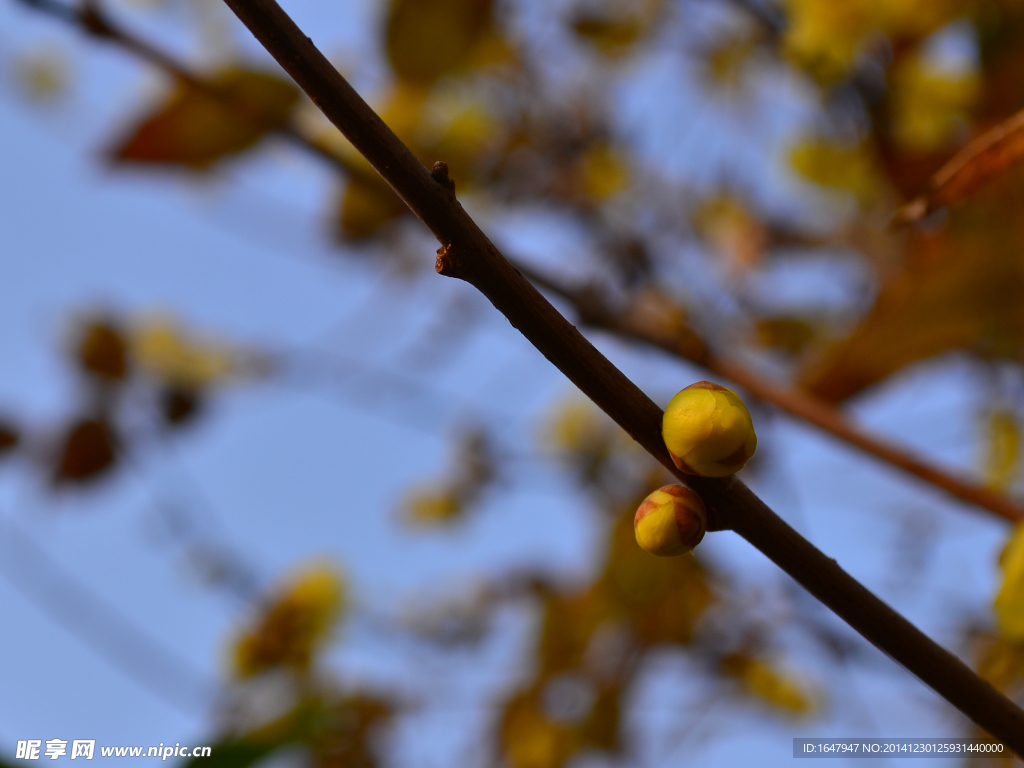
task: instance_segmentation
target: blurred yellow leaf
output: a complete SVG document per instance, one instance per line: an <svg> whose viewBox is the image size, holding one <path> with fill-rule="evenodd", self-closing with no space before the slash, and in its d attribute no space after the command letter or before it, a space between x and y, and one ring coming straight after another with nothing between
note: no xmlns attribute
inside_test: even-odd
<svg viewBox="0 0 1024 768"><path fill-rule="evenodd" d="M360 154L351 159L354 150L345 139L338 148L344 157L349 158L362 172L349 176L338 208L337 233L341 240L355 241L372 237L385 225L406 213L407 206ZM383 120L418 156L422 154L416 138L423 119L423 109L428 93L420 84L399 82L389 93L379 111Z"/></svg>
<svg viewBox="0 0 1024 768"><path fill-rule="evenodd" d="M497 475L490 439L483 429L470 429L459 436L446 478L440 483L414 489L407 496L403 504L406 521L414 525L450 524L459 520L478 502L484 491Z"/></svg>
<svg viewBox="0 0 1024 768"><path fill-rule="evenodd" d="M845 399L908 365L950 350L967 350L986 355L1017 357L1024 343L1024 304L1019 300L1024 287L1024 266L1014 245L1018 233L1006 227L1015 223L1002 208L979 204L964 214L971 216L969 225L933 237L915 232L906 245L904 267L891 275L881 289L870 313L848 338L833 345L815 359L809 360L800 377L802 385L817 396L833 402Z"/></svg>
<svg viewBox="0 0 1024 768"><path fill-rule="evenodd" d="M762 345L775 348L792 355L798 355L803 352L816 335L814 327L804 319L796 317L774 317L758 319L756 323L756 329L759 341Z"/></svg>
<svg viewBox="0 0 1024 768"><path fill-rule="evenodd" d="M134 162L179 165L201 170L227 155L244 151L258 142L267 131L283 127L287 122L298 99L298 90L290 83L267 73L230 67L214 74L210 81L214 94L183 83L179 84L167 101L120 140L110 154L114 162Z"/></svg>
<svg viewBox="0 0 1024 768"><path fill-rule="evenodd" d="M394 132L415 150L417 131L423 119L423 111L429 95L428 89L420 83L399 82L390 91L379 109L380 116Z"/></svg>
<svg viewBox="0 0 1024 768"><path fill-rule="evenodd" d="M596 629L614 615L615 608L600 585L594 585L589 589L577 595L562 595L552 594L547 597L537 653L540 674L545 677L580 667L592 637Z"/></svg>
<svg viewBox="0 0 1024 768"><path fill-rule="evenodd" d="M142 322L133 327L130 334L130 355L133 362L142 370L167 384L191 390L201 389L222 379L235 371L233 356L229 347L196 340L186 335L171 321L161 318L153 318Z"/></svg>
<svg viewBox="0 0 1024 768"><path fill-rule="evenodd" d="M686 341L700 346L699 340L695 337L690 329L685 308L677 301L657 288L650 286L642 289L635 294L632 301L620 317L620 321L627 326L642 329L646 333L663 338L677 339L681 349ZM689 353L696 356L696 348Z"/></svg>
<svg viewBox="0 0 1024 768"><path fill-rule="evenodd" d="M579 158L579 176L582 192L589 198L599 202L608 199L626 188L629 178L629 171L626 159L619 151L607 144L599 143L588 146Z"/></svg>
<svg viewBox="0 0 1024 768"><path fill-rule="evenodd" d="M783 41L783 48L789 58L824 84L830 84L847 75L855 63L863 41L870 32L884 33L893 42L921 39L937 29L956 15L964 12L963 4L948 0L785 0L788 22Z"/></svg>
<svg viewBox="0 0 1024 768"><path fill-rule="evenodd" d="M577 470L585 483L599 481L617 443L621 441L623 433L598 409L590 401L574 400L564 401L555 408L551 417L545 421L545 431L543 438L561 457L566 463Z"/></svg>
<svg viewBox="0 0 1024 768"><path fill-rule="evenodd" d="M389 61L400 81L428 85L463 68L469 63L480 46L495 44L491 33L492 15L492 0L392 0L386 31L386 44Z"/></svg>
<svg viewBox="0 0 1024 768"><path fill-rule="evenodd" d="M632 516L640 499L634 499L609 532L608 556L598 579L584 589L566 594L543 589L544 611L536 657L538 666L531 682L505 702L499 741L505 759L516 768L561 768L577 753L590 748L615 753L620 749L619 722L622 696L639 666L633 662L643 651L665 644L690 642L696 622L713 599L702 568L692 556L653 559L636 545ZM559 429L562 444L574 445L590 432L590 420L585 412L566 408L570 415ZM651 476L654 485L661 479Z"/></svg>
<svg viewBox="0 0 1024 768"><path fill-rule="evenodd" d="M873 0L787 0L786 7L789 24L784 35L783 48L787 55L821 81L827 84L843 76L852 64L861 38L873 26Z"/></svg>
<svg viewBox="0 0 1024 768"><path fill-rule="evenodd" d="M478 100L446 94L435 94L425 106L423 118L416 133L416 143L420 157L429 168L436 160L443 160L448 164L450 177L457 183L457 191L462 191L474 181L480 159L486 152L496 147L501 140L503 128Z"/></svg>
<svg viewBox="0 0 1024 768"><path fill-rule="evenodd" d="M406 511L405 520L414 525L432 525L449 523L459 516L463 509L462 501L455 490L448 488L435 489L413 490L406 499L403 505Z"/></svg>
<svg viewBox="0 0 1024 768"><path fill-rule="evenodd" d="M603 54L612 57L622 56L639 39L645 30L638 18L627 18L615 19L587 14L580 14L572 23L572 27L576 34L594 46Z"/></svg>
<svg viewBox="0 0 1024 768"><path fill-rule="evenodd" d="M991 488L1001 491L1006 490L1019 474L1021 440L1020 425L1015 413L1004 411L995 411L988 417L988 449L985 465L986 484Z"/></svg>
<svg viewBox="0 0 1024 768"><path fill-rule="evenodd" d="M505 758L513 768L561 768L577 753L590 749L613 753L619 749L619 718L622 689L615 685L598 690L582 675L573 673L554 677L541 676L533 686L515 695L506 703L500 728L499 745Z"/></svg>
<svg viewBox="0 0 1024 768"><path fill-rule="evenodd" d="M844 146L824 140L810 139L798 143L790 150L790 161L794 169L804 178L820 185L850 192L862 203L868 202L880 192L882 180L866 145Z"/></svg>
<svg viewBox="0 0 1024 768"><path fill-rule="evenodd" d="M341 239L353 241L368 238L375 234L386 224L402 216L408 209L402 200L382 181L378 183L352 177L346 185L340 203L338 221L338 234Z"/></svg>
<svg viewBox="0 0 1024 768"><path fill-rule="evenodd" d="M381 117L423 163L430 167L437 160L446 160L451 176L461 185L473 181L479 156L492 145L500 132L495 122L478 103L447 94L428 91L421 83L399 82L389 93L380 110ZM332 153L336 153L358 169L358 173L350 176L342 195L338 211L337 232L342 240L359 240L374 236L387 224L408 212L405 204L338 132L320 127L317 142Z"/></svg>
<svg viewBox="0 0 1024 768"><path fill-rule="evenodd" d="M606 0L605 2L582 10L573 16L570 23L573 30L577 36L596 48L600 53L611 58L621 57L626 54L652 29L661 5L661 0L644 0L640 2L633 0Z"/></svg>
<svg viewBox="0 0 1024 768"><path fill-rule="evenodd" d="M33 100L41 102L52 102L64 96L69 92L71 77L71 69L64 55L58 49L39 49L18 56L13 63L17 81L26 95Z"/></svg>
<svg viewBox="0 0 1024 768"><path fill-rule="evenodd" d="M692 222L695 230L714 247L717 253L726 259L734 273L756 265L768 244L768 230L750 211L745 205L729 195L720 195L705 201L694 212Z"/></svg>
<svg viewBox="0 0 1024 768"><path fill-rule="evenodd" d="M978 674L996 688L1005 692L1010 690L1014 683L1024 677L1024 642L1011 640L1003 638L994 638L984 649L981 655L978 666Z"/></svg>
<svg viewBox="0 0 1024 768"><path fill-rule="evenodd" d="M974 3L970 0L903 0L894 3L888 0L873 0L872 6L877 20L878 27L896 41L923 39L940 28L951 20L968 13Z"/></svg>
<svg viewBox="0 0 1024 768"><path fill-rule="evenodd" d="M547 437L556 449L568 452L577 451L592 445L608 431L607 421L589 401L571 400L557 408L553 418L546 420L547 428Z"/></svg>
<svg viewBox="0 0 1024 768"><path fill-rule="evenodd" d="M376 768L380 763L377 755L379 744L379 726L391 720L397 709L391 701L367 694L354 694L335 701L328 701L321 716L311 718L316 727L306 740L312 754L312 764L321 768Z"/></svg>
<svg viewBox="0 0 1024 768"><path fill-rule="evenodd" d="M1024 523L1017 523L999 559L999 564L1002 571L1002 584L994 602L997 628L1001 637L1009 640L1020 641L1024 640Z"/></svg>
<svg viewBox="0 0 1024 768"><path fill-rule="evenodd" d="M232 662L235 674L240 678L247 678L276 667L286 667L302 673L309 668L314 654L328 639L344 608L345 590L341 577L333 568L326 565L310 567L300 572L266 605L249 630L242 634L234 645Z"/></svg>
<svg viewBox="0 0 1024 768"><path fill-rule="evenodd" d="M117 381L125 378L128 368L128 360L127 341L121 329L112 321L104 319L89 320L80 331L76 352L77 363L89 373L111 381Z"/></svg>
<svg viewBox="0 0 1024 768"><path fill-rule="evenodd" d="M713 85L718 87L733 88L739 85L746 66L758 49L758 38L752 35L729 35L715 42L702 52L702 58L705 69Z"/></svg>
<svg viewBox="0 0 1024 768"><path fill-rule="evenodd" d="M633 525L633 517L642 497L630 502L612 529L607 561L599 584L605 590L617 613L625 617L641 645L653 645L659 643L689 643L698 620L713 600L702 568L692 554L669 558L654 558L637 546Z"/></svg>
<svg viewBox="0 0 1024 768"><path fill-rule="evenodd" d="M812 700L797 681L774 669L763 660L740 653L728 655L722 659L722 669L729 675L739 680L750 694L775 708L792 715L808 715L814 706Z"/></svg>
<svg viewBox="0 0 1024 768"><path fill-rule="evenodd" d="M925 153L942 150L967 129L970 109L978 96L980 85L977 73L946 74L929 67L916 55L903 60L890 77L893 139L904 148L912 152Z"/></svg>
<svg viewBox="0 0 1024 768"><path fill-rule="evenodd" d="M512 768L559 768L579 747L580 739L573 729L562 724L553 722L545 716L540 705L538 692L530 691L510 700L506 705L500 728L499 745L503 754Z"/></svg>

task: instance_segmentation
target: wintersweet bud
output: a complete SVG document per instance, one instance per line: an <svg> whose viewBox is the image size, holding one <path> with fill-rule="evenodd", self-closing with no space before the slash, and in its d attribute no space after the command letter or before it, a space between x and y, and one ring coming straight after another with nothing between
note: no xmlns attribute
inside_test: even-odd
<svg viewBox="0 0 1024 768"><path fill-rule="evenodd" d="M639 506L634 518L634 529L637 542L641 548L657 556L671 556L684 554L690 551L702 540L707 528L707 516L703 502L694 492L680 485L667 485L651 493Z"/></svg>
<svg viewBox="0 0 1024 768"><path fill-rule="evenodd" d="M757 440L750 414L740 397L733 391L711 382L701 381L686 387L671 399L663 415L662 436L675 465L686 473L708 477L723 477L739 471L756 451Z"/></svg>

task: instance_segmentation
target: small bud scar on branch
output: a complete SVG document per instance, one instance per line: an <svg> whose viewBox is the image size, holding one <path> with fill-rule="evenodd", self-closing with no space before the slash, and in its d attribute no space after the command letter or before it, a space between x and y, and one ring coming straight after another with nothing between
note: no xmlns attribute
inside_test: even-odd
<svg viewBox="0 0 1024 768"><path fill-rule="evenodd" d="M1024 754L1024 711L974 674L972 670L886 605L791 528L735 477L711 478L686 475L673 464L661 437L662 410L582 336L499 252L449 192L425 168L273 0L226 0L227 5L443 244L442 268L456 248L460 276L482 292L528 340L631 436L705 502L710 530L730 528L740 534L880 649L905 666L975 722L1019 754Z"/></svg>
<svg viewBox="0 0 1024 768"><path fill-rule="evenodd" d="M448 164L444 161L436 161L431 171L431 175L438 184L447 189L454 200L455 192L455 184L454 180L450 179L448 172Z"/></svg>

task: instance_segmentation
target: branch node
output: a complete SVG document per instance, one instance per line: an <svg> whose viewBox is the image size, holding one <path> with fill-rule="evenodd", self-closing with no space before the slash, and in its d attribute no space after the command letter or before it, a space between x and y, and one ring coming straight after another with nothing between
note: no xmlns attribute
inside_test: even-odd
<svg viewBox="0 0 1024 768"><path fill-rule="evenodd" d="M435 271L441 275L451 277L460 277L452 251L453 251L451 242L443 245L436 251Z"/></svg>
<svg viewBox="0 0 1024 768"><path fill-rule="evenodd" d="M438 160L440 161L435 162L432 168L431 173L432 178L439 184L447 190L450 195L454 198L455 194L455 182L449 176L447 162Z"/></svg>

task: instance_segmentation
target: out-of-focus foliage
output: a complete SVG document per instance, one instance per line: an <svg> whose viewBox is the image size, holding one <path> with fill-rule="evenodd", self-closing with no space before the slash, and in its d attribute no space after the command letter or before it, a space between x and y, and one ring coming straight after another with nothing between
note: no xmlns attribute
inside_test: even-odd
<svg viewBox="0 0 1024 768"><path fill-rule="evenodd" d="M128 352L123 332L108 321L98 320L87 325L82 331L78 346L77 354L80 365L86 371L99 377L115 381L123 380L128 373Z"/></svg>
<svg viewBox="0 0 1024 768"><path fill-rule="evenodd" d="M213 764L248 766L282 749L300 749L315 766L371 768L378 765L377 738L395 714L398 706L389 697L339 689L333 679L322 674L321 659L346 609L346 584L332 565L320 563L304 567L267 597L245 631L233 643L230 665L235 679L222 738L212 746ZM250 699L268 695L261 685L278 692L274 699L277 714L267 717L265 707L249 708ZM210 762L212 758L195 758L192 762Z"/></svg>
<svg viewBox="0 0 1024 768"><path fill-rule="evenodd" d="M629 739L622 726L622 710L649 653L672 646L706 662L708 676L740 680L742 695L761 701L778 714L806 715L815 705L802 684L779 672L756 652L742 650L740 637L726 638L709 629L701 634L701 620L727 593L728 588L692 554L657 559L637 546L633 528L634 513L641 500L666 481L665 471L635 449L623 433L593 406L569 400L549 419L550 429L546 437L607 517L608 535L604 545L605 558L595 581L571 591L541 583L534 591L542 609L533 672L505 702L499 732L499 746L504 759L515 768L557 768L587 749L621 755Z"/></svg>
<svg viewBox="0 0 1024 768"><path fill-rule="evenodd" d="M179 83L169 98L117 143L109 154L115 162L147 163L184 166L199 170L207 168L222 157L244 151L260 140L266 132L284 126L298 100L298 92L294 85L271 74L232 67L213 74L209 79L209 91L185 82Z"/></svg>
<svg viewBox="0 0 1024 768"><path fill-rule="evenodd" d="M657 20L663 4L661 0L644 0L640 2L624 2L620 0L606 0L600 3L592 3L577 10L570 18L571 27L578 37L609 58L617 59L625 55L651 31L652 26Z"/></svg>
<svg viewBox="0 0 1024 768"><path fill-rule="evenodd" d="M413 488L409 491L403 504L405 521L414 526L430 526L453 523L461 519L480 502L483 493L496 478L496 468L492 441L482 429L472 429L461 435L453 455L449 475L439 482L430 485Z"/></svg>
<svg viewBox="0 0 1024 768"><path fill-rule="evenodd" d="M819 397L839 402L909 365L951 350L972 350L986 356L1017 356L1024 334L1024 306L1017 300L1024 283L1024 270L1005 237L1007 222L997 220L1000 213L976 211L968 230L937 236L908 234L906 259L885 282L869 315L854 332L807 367L802 376L804 386Z"/></svg>
<svg viewBox="0 0 1024 768"><path fill-rule="evenodd" d="M782 43L783 51L799 68L804 69L825 86L849 76L874 34L879 45L885 37L894 45L912 45L968 9L964 5L950 2L921 0L904 0L900 2L881 2L877 0L853 0L841 3L831 3L820 0L789 0L786 4L788 25Z"/></svg>
<svg viewBox="0 0 1024 768"><path fill-rule="evenodd" d="M53 478L55 482L80 482L92 479L108 471L113 467L116 457L117 439L110 424L102 420L90 418L74 421L68 428L59 450Z"/></svg>
<svg viewBox="0 0 1024 768"><path fill-rule="evenodd" d="M824 139L807 139L794 146L791 150L790 161L794 169L805 178L818 184L851 193L862 203L866 204L877 196L882 180L879 176L876 163L869 146L864 144L848 146Z"/></svg>
<svg viewBox="0 0 1024 768"><path fill-rule="evenodd" d="M56 486L81 485L109 477L143 434L138 429L147 421L147 429L181 428L196 419L215 387L231 380L252 379L265 376L274 368L269 355L224 343L195 338L167 317L141 317L135 320L106 315L85 315L76 319L67 353L71 363L84 375L78 377L83 396L77 410L48 436L45 429L0 421L0 456L36 445L47 449L24 452ZM150 406L141 413L129 404L140 402Z"/></svg>
<svg viewBox="0 0 1024 768"><path fill-rule="evenodd" d="M60 50L49 48L44 48L27 52L18 57L14 66L18 83L32 101L49 103L55 102L66 96L70 90L72 75L70 65Z"/></svg>
<svg viewBox="0 0 1024 768"><path fill-rule="evenodd" d="M705 201L695 212L693 224L695 228L729 264L733 271L741 271L757 265L768 243L768 230L749 208L734 197L723 195Z"/></svg>
<svg viewBox="0 0 1024 768"><path fill-rule="evenodd" d="M809 694L799 682L786 674L774 668L764 660L741 653L727 655L722 661L723 668L727 674L736 678L753 695L773 707L793 715L805 715L811 711L813 704Z"/></svg>
<svg viewBox="0 0 1024 768"><path fill-rule="evenodd" d="M978 652L977 670L980 675L994 686L1012 696L1020 692L1024 685L1024 524L1018 523L999 557L999 566L1001 573L1001 583L994 601L995 633L983 637Z"/></svg>
<svg viewBox="0 0 1024 768"><path fill-rule="evenodd" d="M1002 585L995 601L995 607L998 629L1002 637L1015 641L1024 641L1024 525L1018 524L1001 555L999 561L1003 576Z"/></svg>
<svg viewBox="0 0 1024 768"><path fill-rule="evenodd" d="M930 67L918 56L905 58L891 76L893 123L892 131L895 144L910 153L925 153L943 150L965 132L970 109L974 104L979 88L978 76L973 72L947 74Z"/></svg>
<svg viewBox="0 0 1024 768"><path fill-rule="evenodd" d="M211 386L239 370L232 350L229 346L195 340L185 335L170 321L160 318L145 320L133 327L129 340L132 358L140 370L169 386L198 390Z"/></svg>
<svg viewBox="0 0 1024 768"><path fill-rule="evenodd" d="M328 640L334 625L342 615L344 604L344 587L340 577L331 569L325 566L308 569L299 574L272 599L252 625L236 642L233 651L233 667L238 678L247 678L278 667L290 668L298 672L307 672L315 652Z"/></svg>
<svg viewBox="0 0 1024 768"><path fill-rule="evenodd" d="M1020 467L1020 426L1015 413L1006 411L994 411L990 416L988 422L988 454L986 458L986 479L991 488L1006 491L1018 475Z"/></svg>
<svg viewBox="0 0 1024 768"><path fill-rule="evenodd" d="M493 26L493 10L491 0L392 0L386 31L386 48L389 62L400 81L427 86L445 76L502 58L505 49Z"/></svg>

